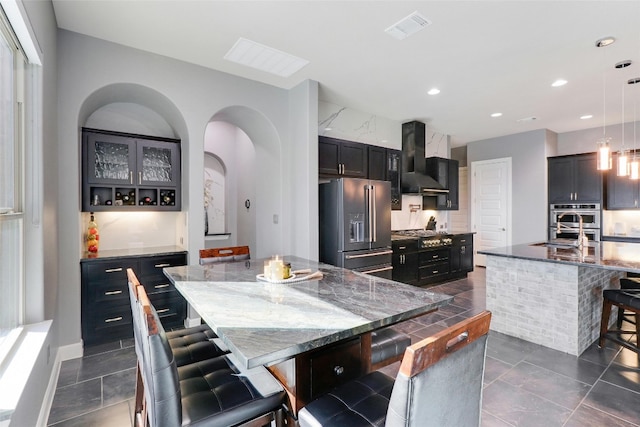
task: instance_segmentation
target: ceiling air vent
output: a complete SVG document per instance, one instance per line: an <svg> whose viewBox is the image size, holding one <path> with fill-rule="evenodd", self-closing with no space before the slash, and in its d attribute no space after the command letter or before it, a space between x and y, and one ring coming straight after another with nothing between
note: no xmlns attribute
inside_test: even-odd
<svg viewBox="0 0 640 427"><path fill-rule="evenodd" d="M385 32L397 39L402 40L428 26L431 25L431 21L416 11L396 23L385 30Z"/></svg>

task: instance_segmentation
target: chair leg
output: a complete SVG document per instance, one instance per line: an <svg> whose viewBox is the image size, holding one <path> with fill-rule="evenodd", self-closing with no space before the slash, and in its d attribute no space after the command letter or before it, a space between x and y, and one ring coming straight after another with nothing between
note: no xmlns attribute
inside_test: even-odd
<svg viewBox="0 0 640 427"><path fill-rule="evenodd" d="M604 346L605 336L608 330L608 326L612 305L610 301L604 299L603 304L600 331L600 335L598 343L598 347L601 348Z"/></svg>
<svg viewBox="0 0 640 427"><path fill-rule="evenodd" d="M136 369L135 403L134 410L134 427L145 427L146 421L146 413L144 393L144 385L142 380L141 367L138 361Z"/></svg>

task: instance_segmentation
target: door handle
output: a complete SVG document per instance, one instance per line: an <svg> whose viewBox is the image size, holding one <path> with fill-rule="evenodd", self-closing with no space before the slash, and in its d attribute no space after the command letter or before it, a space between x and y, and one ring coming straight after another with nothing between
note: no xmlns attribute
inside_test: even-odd
<svg viewBox="0 0 640 427"><path fill-rule="evenodd" d="M345 259L352 259L370 257L375 256L392 254L394 252L391 250L386 250L384 251L376 252L363 254L353 255L349 255L345 256Z"/></svg>
<svg viewBox="0 0 640 427"><path fill-rule="evenodd" d="M391 266L387 267L385 267L372 270L362 271L362 273L367 274L369 274L379 272L392 270L394 268Z"/></svg>

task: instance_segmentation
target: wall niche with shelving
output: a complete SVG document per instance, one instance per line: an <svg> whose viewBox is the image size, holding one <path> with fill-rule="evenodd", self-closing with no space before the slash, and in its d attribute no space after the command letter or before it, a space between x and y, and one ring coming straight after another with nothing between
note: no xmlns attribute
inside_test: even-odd
<svg viewBox="0 0 640 427"><path fill-rule="evenodd" d="M180 139L176 139L125 133L89 128L82 128L81 150L82 154L82 210L86 212L91 211L181 211Z"/></svg>

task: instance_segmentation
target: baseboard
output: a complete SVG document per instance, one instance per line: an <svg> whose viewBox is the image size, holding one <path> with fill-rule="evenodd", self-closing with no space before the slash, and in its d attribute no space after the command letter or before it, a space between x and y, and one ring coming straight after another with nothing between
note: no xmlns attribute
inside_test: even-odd
<svg viewBox="0 0 640 427"><path fill-rule="evenodd" d="M64 361L83 357L83 344L81 340L80 342L64 346L58 348L57 356L55 356L60 358L60 363Z"/></svg>
<svg viewBox="0 0 640 427"><path fill-rule="evenodd" d="M196 326L201 325L201 318L199 317L193 318L187 317L184 322L185 328L193 327Z"/></svg>
<svg viewBox="0 0 640 427"><path fill-rule="evenodd" d="M62 360L60 360L60 352L59 349L56 353L54 364L41 406L37 425L43 427L48 425L48 418L54 398Z"/></svg>

